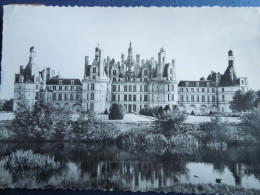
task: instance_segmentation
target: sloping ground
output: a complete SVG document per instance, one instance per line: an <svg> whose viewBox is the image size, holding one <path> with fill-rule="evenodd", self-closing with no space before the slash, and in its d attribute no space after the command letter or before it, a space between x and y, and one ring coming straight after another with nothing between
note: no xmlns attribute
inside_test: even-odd
<svg viewBox="0 0 260 195"><path fill-rule="evenodd" d="M185 123L190 123L194 124L202 122L210 122L210 116L198 116L188 115L187 119L186 119ZM227 120L228 122L235 123L239 123L240 121L239 122L239 117L223 117L222 116L223 120Z"/></svg>
<svg viewBox="0 0 260 195"><path fill-rule="evenodd" d="M13 112L0 112L0 119L1 121L6 120L11 120L15 118L13 117L15 117Z"/></svg>
<svg viewBox="0 0 260 195"><path fill-rule="evenodd" d="M103 114L95 115L104 122L151 122L157 120L153 117L151 117L142 115L138 115L127 113L126 113L123 120L108 120L108 115Z"/></svg>

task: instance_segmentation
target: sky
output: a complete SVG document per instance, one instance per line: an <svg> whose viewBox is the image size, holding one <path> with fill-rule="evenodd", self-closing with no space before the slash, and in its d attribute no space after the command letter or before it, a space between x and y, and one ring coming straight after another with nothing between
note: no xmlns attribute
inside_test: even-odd
<svg viewBox="0 0 260 195"><path fill-rule="evenodd" d="M197 80L208 75L212 70L223 74L228 65L228 50L233 49L235 61L235 69L238 76L248 77L250 89L259 90L260 81L260 12L256 7L246 8L227 8L213 7L191 8L169 8L163 7L159 8L153 7L148 8L140 7L130 8L122 7L118 8L106 7L60 7L8 5L4 7L3 41L2 58L2 81L0 95L0 99L8 99L13 97L14 75L19 72L19 66L28 64L30 46L36 47L36 61L39 68L50 67L65 78L77 78L82 79L84 74L84 56L89 56L91 63L94 59L94 48L99 44L100 48L104 50L104 55L119 61L122 53L126 54L131 40L134 54L140 54L142 59L157 59L159 50L162 46L166 52L166 62L176 59L177 80Z"/></svg>

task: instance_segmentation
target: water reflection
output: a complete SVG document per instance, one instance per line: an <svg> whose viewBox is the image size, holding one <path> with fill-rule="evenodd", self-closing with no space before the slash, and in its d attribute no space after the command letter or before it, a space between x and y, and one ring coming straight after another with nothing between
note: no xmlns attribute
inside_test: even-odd
<svg viewBox="0 0 260 195"><path fill-rule="evenodd" d="M55 160L61 163L60 169L54 171L46 170L8 170L6 169L0 170L0 187L47 188L69 188L100 189L131 190L135 191L142 190L150 190L161 189L172 186L179 183L215 183L215 178L222 178L224 184L240 186L248 188L260 189L260 166L259 168L260 153L258 146L250 147L238 147L228 148L224 151L216 150L204 147L192 148L124 148L116 145L84 144L78 144L66 143L62 150L58 148L56 143L44 143L42 144L0 143L0 150L1 156L5 156L18 149L31 149L38 153L46 153L55 156Z"/></svg>

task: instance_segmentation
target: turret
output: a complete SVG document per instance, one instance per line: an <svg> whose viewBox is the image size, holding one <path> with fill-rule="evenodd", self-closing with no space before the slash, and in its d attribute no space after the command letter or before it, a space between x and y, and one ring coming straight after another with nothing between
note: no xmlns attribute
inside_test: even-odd
<svg viewBox="0 0 260 195"><path fill-rule="evenodd" d="M34 46L33 45L30 49L29 58L29 63L34 63L34 60L36 56L36 51Z"/></svg>
<svg viewBox="0 0 260 195"><path fill-rule="evenodd" d="M229 50L228 54L228 58L229 64L228 62L229 66L233 66L234 61L234 57L233 52L232 50Z"/></svg>

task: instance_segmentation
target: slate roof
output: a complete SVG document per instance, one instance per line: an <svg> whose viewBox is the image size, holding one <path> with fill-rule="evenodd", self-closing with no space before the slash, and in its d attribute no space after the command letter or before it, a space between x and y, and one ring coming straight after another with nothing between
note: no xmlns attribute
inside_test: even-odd
<svg viewBox="0 0 260 195"><path fill-rule="evenodd" d="M53 78L46 82L47 85L59 85L59 81L62 80L62 85L71 85L71 80L74 80L74 85L82 85L81 81L79 80L81 79L72 79L74 78L70 79L66 78L67 79L61 78Z"/></svg>
<svg viewBox="0 0 260 195"><path fill-rule="evenodd" d="M207 87L207 83L209 83L209 86L212 87L216 87L217 85L217 83L216 82L206 81L200 81L202 80L198 81L193 81L183 80L185 81L180 81L178 85L178 87L197 87L196 85L196 83L199 83L199 86L198 87ZM186 82L188 82L188 86L186 86Z"/></svg>
<svg viewBox="0 0 260 195"><path fill-rule="evenodd" d="M220 83L220 86L230 86L239 85L240 82L238 77L236 75L233 65L233 61L231 62L230 63L225 72L224 75L222 75ZM232 76L232 71L233 73L233 79Z"/></svg>

